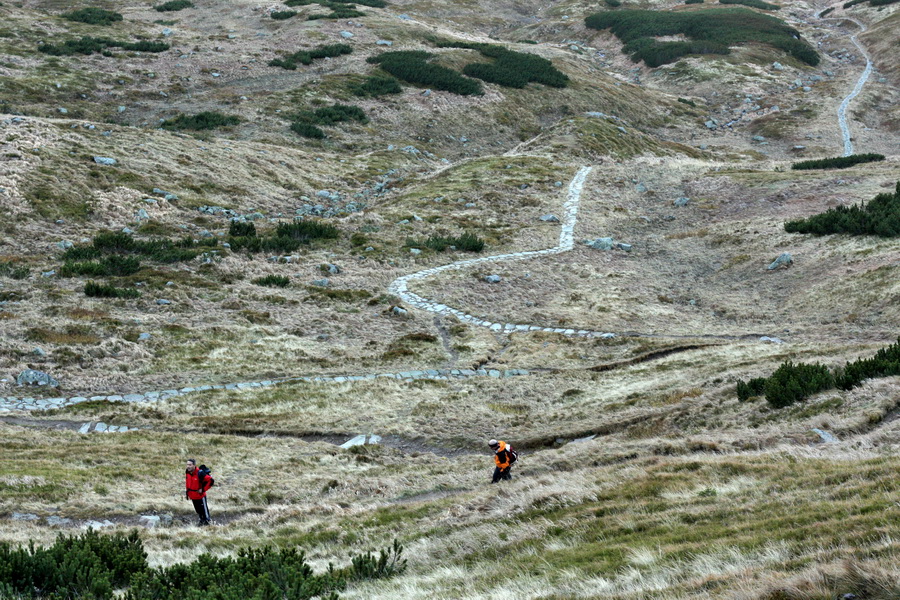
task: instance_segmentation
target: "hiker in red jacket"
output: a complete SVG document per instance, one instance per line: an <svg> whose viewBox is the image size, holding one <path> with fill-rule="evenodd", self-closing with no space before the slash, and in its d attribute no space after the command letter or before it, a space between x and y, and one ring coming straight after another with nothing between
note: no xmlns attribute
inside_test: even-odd
<svg viewBox="0 0 900 600"><path fill-rule="evenodd" d="M202 474L197 467L195 459L188 459L186 466L186 490L185 497L192 501L195 510L199 517L199 526L206 526L210 524L210 517L206 497L206 493L212 485L212 479L207 475Z"/></svg>
<svg viewBox="0 0 900 600"><path fill-rule="evenodd" d="M489 441L489 446L494 452L494 458L496 466L491 483L496 483L501 480L512 480L510 471L512 465L517 459L517 454L508 443L493 439Z"/></svg>

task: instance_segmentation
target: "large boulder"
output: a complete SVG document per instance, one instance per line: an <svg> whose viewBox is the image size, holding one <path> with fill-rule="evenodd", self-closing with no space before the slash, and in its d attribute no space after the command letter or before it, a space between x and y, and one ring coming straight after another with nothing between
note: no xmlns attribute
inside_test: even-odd
<svg viewBox="0 0 900 600"><path fill-rule="evenodd" d="M792 257L790 253L784 252L775 259L767 268L769 270L774 270L783 267L787 268L793 264Z"/></svg>
<svg viewBox="0 0 900 600"><path fill-rule="evenodd" d="M17 385L25 385L48 386L54 388L59 387L59 382L49 375L41 371L30 369L26 369L19 374L17 378Z"/></svg>

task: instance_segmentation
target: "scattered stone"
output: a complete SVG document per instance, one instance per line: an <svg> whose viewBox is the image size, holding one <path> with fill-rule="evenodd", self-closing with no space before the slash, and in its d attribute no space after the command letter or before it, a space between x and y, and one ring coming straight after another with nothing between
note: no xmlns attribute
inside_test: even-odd
<svg viewBox="0 0 900 600"><path fill-rule="evenodd" d="M498 275L488 275L484 277L484 281L490 283L498 283L503 279Z"/></svg>
<svg viewBox="0 0 900 600"><path fill-rule="evenodd" d="M793 264L792 257L790 253L785 252L778 256L767 268L767 270L773 270L782 267L788 267Z"/></svg>
<svg viewBox="0 0 900 600"><path fill-rule="evenodd" d="M398 306L394 306L391 310L392 314L396 316L406 316L408 315L408 311Z"/></svg>
<svg viewBox="0 0 900 600"><path fill-rule="evenodd" d="M784 70L784 66L782 64L778 62L774 62L772 66L773 70L780 71Z"/></svg>
<svg viewBox="0 0 900 600"><path fill-rule="evenodd" d="M563 183L561 181L558 181L554 182L554 187L558 187L556 188L562 187Z"/></svg>
<svg viewBox="0 0 900 600"><path fill-rule="evenodd" d="M159 515L160 519L160 524L164 527L168 527L172 525L173 521L173 515L168 513L163 513L165 514Z"/></svg>
<svg viewBox="0 0 900 600"><path fill-rule="evenodd" d="M117 160L109 157L94 156L93 159L95 163L108 166L113 166L117 164Z"/></svg>
<svg viewBox="0 0 900 600"><path fill-rule="evenodd" d="M631 252L634 245L630 244L623 243L619 242L621 243L616 243L615 247L626 252Z"/></svg>
<svg viewBox="0 0 900 600"><path fill-rule="evenodd" d="M713 120L708 120L704 123L707 128L711 130L715 130L717 127L717 123Z"/></svg>
<svg viewBox="0 0 900 600"><path fill-rule="evenodd" d="M821 438L823 442L828 443L839 443L839 441L834 435L830 433L814 427L811 431L815 432Z"/></svg>
<svg viewBox="0 0 900 600"><path fill-rule="evenodd" d="M681 197L677 199L676 199L673 204L677 207L683 207L687 205L689 203L690 199L687 197Z"/></svg>
<svg viewBox="0 0 900 600"><path fill-rule="evenodd" d="M160 526L161 518L155 515L142 515L139 519L139 524L147 528L155 528Z"/></svg>
<svg viewBox="0 0 900 600"><path fill-rule="evenodd" d="M57 242L56 246L60 249L63 250L67 250L73 247L75 245L70 241L66 240L62 240L64 241Z"/></svg>
<svg viewBox="0 0 900 600"><path fill-rule="evenodd" d="M321 279L313 280L310 285L321 287L328 287L331 281L327 278L323 278Z"/></svg>
<svg viewBox="0 0 900 600"><path fill-rule="evenodd" d="M89 520L83 526L83 528L88 529L92 529L97 530L106 528L110 527L114 527L114 523L108 520L101 521Z"/></svg>
<svg viewBox="0 0 900 600"><path fill-rule="evenodd" d="M585 243L591 248L598 250L611 250L614 246L614 242L613 238L609 237L602 238L598 238L592 241L586 241Z"/></svg>
<svg viewBox="0 0 900 600"><path fill-rule="evenodd" d="M796 145L792 147L793 152L794 151L802 151L806 149L806 146L804 145Z"/></svg>
<svg viewBox="0 0 900 600"><path fill-rule="evenodd" d="M40 519L36 514L28 513L23 513L13 512L10 518L16 521L34 521Z"/></svg>
<svg viewBox="0 0 900 600"><path fill-rule="evenodd" d="M66 108L60 107L57 109L60 114L68 114L68 110Z"/></svg>
<svg viewBox="0 0 900 600"><path fill-rule="evenodd" d="M416 255L420 255L422 252L422 250L417 248L411 248L410 251L411 254Z"/></svg>
<svg viewBox="0 0 900 600"><path fill-rule="evenodd" d="M62 526L69 525L73 522L71 519L54 515L46 517L46 521L49 526Z"/></svg>
<svg viewBox="0 0 900 600"><path fill-rule="evenodd" d="M91 422L89 422L84 424L80 427L79 432L81 434L86 434L90 431Z"/></svg>
<svg viewBox="0 0 900 600"><path fill-rule="evenodd" d="M45 357L46 353L43 349L39 347L35 347L32 351L34 355L41 357Z"/></svg>
<svg viewBox="0 0 900 600"><path fill-rule="evenodd" d="M157 299L156 302L157 305L171 305L172 303L170 300L166 299Z"/></svg>
<svg viewBox="0 0 900 600"><path fill-rule="evenodd" d="M108 427L105 423L101 422L98 422L95 427L93 431L102 433L107 431Z"/></svg>
<svg viewBox="0 0 900 600"><path fill-rule="evenodd" d="M328 263L326 266L328 273L335 275L341 273L341 269L337 265Z"/></svg>
<svg viewBox="0 0 900 600"><path fill-rule="evenodd" d="M149 333L143 332L145 333L140 333L138 337L138 341L145 341L151 339L151 334Z"/></svg>
<svg viewBox="0 0 900 600"><path fill-rule="evenodd" d="M638 183L635 188L638 193L644 193L648 191L648 188L642 183Z"/></svg>
<svg viewBox="0 0 900 600"><path fill-rule="evenodd" d="M758 142L762 142L766 141L766 138L765 137L760 135L757 135L752 137L752 140Z"/></svg>
<svg viewBox="0 0 900 600"><path fill-rule="evenodd" d="M552 214L545 214L540 217L541 222L559 223L559 218Z"/></svg>
<svg viewBox="0 0 900 600"><path fill-rule="evenodd" d="M392 46L393 42L388 40L378 40L377 39L376 44L380 46Z"/></svg>
<svg viewBox="0 0 900 600"><path fill-rule="evenodd" d="M340 34L341 37L347 39L354 37L354 34L348 31L341 31Z"/></svg>
<svg viewBox="0 0 900 600"><path fill-rule="evenodd" d="M32 369L26 369L19 374L16 380L18 385L25 385L48 386L56 389L59 385L58 381L46 373Z"/></svg>
<svg viewBox="0 0 900 600"><path fill-rule="evenodd" d="M380 436L372 434L368 435L362 434L352 438L340 446L340 447L345 449L368 444L378 444L382 439Z"/></svg>

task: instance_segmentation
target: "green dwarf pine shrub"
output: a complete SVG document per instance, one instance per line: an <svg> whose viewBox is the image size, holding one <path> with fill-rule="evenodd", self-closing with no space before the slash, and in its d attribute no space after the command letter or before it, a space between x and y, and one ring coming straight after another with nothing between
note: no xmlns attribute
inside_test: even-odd
<svg viewBox="0 0 900 600"><path fill-rule="evenodd" d="M363 97L375 97L383 95L402 93L402 88L397 80L391 77L377 76L370 76L362 83L351 86L351 92L355 95Z"/></svg>
<svg viewBox="0 0 900 600"><path fill-rule="evenodd" d="M808 43L801 39L798 31L777 18L742 8L713 8L701 11L677 11L623 10L602 12L591 15L585 19L586 26L597 30L610 29L624 43L623 52L630 54L633 61L637 62L643 60L648 66L655 67L672 62L687 54L729 54L729 46L755 42L767 44L782 50L807 64L814 66L819 63L819 55ZM659 42L654 37L683 34L691 41Z"/></svg>
<svg viewBox="0 0 900 600"><path fill-rule="evenodd" d="M84 291L85 295L90 297L130 299L141 297L141 293L137 290L132 288L119 288L109 285L101 284L91 281L85 284Z"/></svg>
<svg viewBox="0 0 900 600"><path fill-rule="evenodd" d="M275 66L290 70L296 70L298 64L309 65L313 60L331 57L335 57L352 53L352 47L346 44L333 44L320 46L309 50L301 50L283 57L275 59L269 62L269 66Z"/></svg>
<svg viewBox="0 0 900 600"><path fill-rule="evenodd" d="M255 224L251 221L242 222L234 220L230 222L228 235L234 237L256 236L257 234Z"/></svg>
<svg viewBox="0 0 900 600"><path fill-rule="evenodd" d="M900 375L900 337L896 343L881 349L870 359L859 359L853 362L848 362L842 369L838 369L835 375L835 385L840 389L847 390L851 389L867 379Z"/></svg>
<svg viewBox="0 0 900 600"><path fill-rule="evenodd" d="M429 237L424 243L413 243L410 245L419 247L424 246L439 252L451 246L457 250L473 252L481 252L484 247L484 240L471 233L466 233L457 237L433 236Z"/></svg>
<svg viewBox="0 0 900 600"><path fill-rule="evenodd" d="M270 13L270 17L275 20L286 20L296 16L298 13L295 11L275 11Z"/></svg>
<svg viewBox="0 0 900 600"><path fill-rule="evenodd" d="M325 139L325 134L321 129L309 123L296 121L291 124L290 130L302 136L313 139Z"/></svg>
<svg viewBox="0 0 900 600"><path fill-rule="evenodd" d="M263 277L253 279L251 282L257 285L269 287L279 287L283 288L288 286L291 283L288 277L276 275L268 275Z"/></svg>
<svg viewBox="0 0 900 600"><path fill-rule="evenodd" d="M767 378L762 377L760 378L753 378L746 382L740 379L737 383L737 395L739 400L743 402L753 397L763 395L765 392L765 386Z"/></svg>
<svg viewBox="0 0 900 600"><path fill-rule="evenodd" d="M769 10L771 11L780 10L781 6L761 1L763 0L719 0L719 4L732 5L742 5L763 10Z"/></svg>
<svg viewBox="0 0 900 600"><path fill-rule="evenodd" d="M69 56L77 54L88 55L95 53L100 53L110 57L109 48L121 48L125 50L158 53L169 49L169 45L162 42L139 41L134 43L120 42L105 38L98 38L85 36L77 40L69 40L61 44L42 44L37 48L40 52L54 56Z"/></svg>
<svg viewBox="0 0 900 600"><path fill-rule="evenodd" d="M462 42L439 42L437 47L453 47L477 50L484 56L495 59L491 64L475 63L464 66L463 73L468 76L508 87L522 88L529 82L541 83L553 87L565 87L569 80L566 75L554 67L550 61L534 54L512 51L499 45Z"/></svg>
<svg viewBox="0 0 900 600"><path fill-rule="evenodd" d="M161 128L169 130L209 130L223 127L236 125L240 123L240 118L211 111L205 111L194 115L179 115L160 124Z"/></svg>
<svg viewBox="0 0 900 600"><path fill-rule="evenodd" d="M620 7L622 3L621 4L621 0L604 0L605 4L610 7L615 8Z"/></svg>
<svg viewBox="0 0 900 600"><path fill-rule="evenodd" d="M874 153L867 153L865 154L854 154L854 155L811 160L803 161L792 164L792 170L836 169L848 168L858 164L881 161L885 160L885 155Z"/></svg>
<svg viewBox="0 0 900 600"><path fill-rule="evenodd" d="M898 182L894 193L880 194L867 203L863 202L858 205L836 207L808 218L786 222L784 226L786 232L795 233L809 233L817 235L838 234L861 235L872 235L884 237L900 237L900 182Z"/></svg>
<svg viewBox="0 0 900 600"><path fill-rule="evenodd" d="M99 8L90 7L92 8L84 8L62 14L63 19L95 25L108 26L115 22L122 21L124 17L119 13Z"/></svg>
<svg viewBox="0 0 900 600"><path fill-rule="evenodd" d="M406 82L425 86L462 95L482 95L483 91L479 82L462 76L454 70L427 62L434 55L424 51L393 51L370 57L366 61L372 64L378 64L383 70L397 78Z"/></svg>
<svg viewBox="0 0 900 600"><path fill-rule="evenodd" d="M804 400L811 395L834 387L834 378L825 366L818 364L793 363L787 360L765 382L765 393L767 402L775 408L783 408Z"/></svg>
<svg viewBox="0 0 900 600"><path fill-rule="evenodd" d="M339 236L339 231L335 226L319 221L309 220L278 224L276 231L276 236L289 238L299 240L305 244L314 239L337 239Z"/></svg>
<svg viewBox="0 0 900 600"><path fill-rule="evenodd" d="M191 8L195 5L189 0L172 0L154 7L155 10L159 12L170 12L179 11L187 8Z"/></svg>

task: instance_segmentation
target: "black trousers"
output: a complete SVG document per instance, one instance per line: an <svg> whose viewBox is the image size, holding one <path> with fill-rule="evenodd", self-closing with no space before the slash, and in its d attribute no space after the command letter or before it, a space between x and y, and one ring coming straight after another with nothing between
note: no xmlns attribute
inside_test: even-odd
<svg viewBox="0 0 900 600"><path fill-rule="evenodd" d="M200 523L202 525L206 525L210 523L210 518L207 501L205 496L200 499L191 499L195 510L199 517Z"/></svg>
<svg viewBox="0 0 900 600"><path fill-rule="evenodd" d="M496 483L501 480L510 480L512 479L510 471L511 466L501 470L499 467L496 467L493 476L492 483Z"/></svg>

